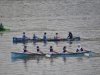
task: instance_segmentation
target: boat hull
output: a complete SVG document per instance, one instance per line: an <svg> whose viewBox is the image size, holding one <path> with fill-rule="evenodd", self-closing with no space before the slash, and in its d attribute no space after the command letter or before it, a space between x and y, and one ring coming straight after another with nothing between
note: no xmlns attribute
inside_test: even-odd
<svg viewBox="0 0 100 75"><path fill-rule="evenodd" d="M5 28L1 30L0 31L10 31L10 29L9 28Z"/></svg>
<svg viewBox="0 0 100 75"><path fill-rule="evenodd" d="M92 52L88 52L78 53L64 54L29 54L23 53L11 52L11 56L12 58L15 57L13 58L20 57L34 57L38 56L49 57L80 57L88 55L86 56L92 56Z"/></svg>
<svg viewBox="0 0 100 75"><path fill-rule="evenodd" d="M80 37L76 37L72 39L65 38L61 39L47 39L46 41L42 39L36 39L38 40L30 39L25 39L13 37L13 43L19 43L23 42L21 43L34 42L50 42L55 41L53 42L62 41L80 41L81 40Z"/></svg>

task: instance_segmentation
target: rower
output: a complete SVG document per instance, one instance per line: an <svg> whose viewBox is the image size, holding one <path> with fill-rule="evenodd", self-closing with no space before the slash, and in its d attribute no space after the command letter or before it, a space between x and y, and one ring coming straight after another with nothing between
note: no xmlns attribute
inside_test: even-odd
<svg viewBox="0 0 100 75"><path fill-rule="evenodd" d="M28 51L27 48L27 46L24 46L23 51L23 53L27 53L32 54L34 53Z"/></svg>
<svg viewBox="0 0 100 75"><path fill-rule="evenodd" d="M33 40L39 39L34 33L33 35Z"/></svg>
<svg viewBox="0 0 100 75"><path fill-rule="evenodd" d="M69 34L67 38L72 39L73 39L73 35L72 32L69 31Z"/></svg>
<svg viewBox="0 0 100 75"><path fill-rule="evenodd" d="M22 38L24 39L28 39L28 38L25 34L25 32L23 32L23 34Z"/></svg>
<svg viewBox="0 0 100 75"><path fill-rule="evenodd" d="M58 35L58 33L56 33L54 37L54 39L61 39Z"/></svg>
<svg viewBox="0 0 100 75"><path fill-rule="evenodd" d="M43 54L43 53L39 48L39 46L37 46L36 54Z"/></svg>
<svg viewBox="0 0 100 75"><path fill-rule="evenodd" d="M43 40L46 41L47 41L46 32L45 32L43 36Z"/></svg>
<svg viewBox="0 0 100 75"><path fill-rule="evenodd" d="M66 46L63 47L63 53L62 51L63 54L68 53L72 53L70 52L67 50L66 51Z"/></svg>
<svg viewBox="0 0 100 75"><path fill-rule="evenodd" d="M1 22L0 26L0 30L4 30L4 27Z"/></svg>
<svg viewBox="0 0 100 75"><path fill-rule="evenodd" d="M78 48L77 48L76 52L81 53L82 53L83 49L80 44L78 44Z"/></svg>
<svg viewBox="0 0 100 75"><path fill-rule="evenodd" d="M49 54L55 54L53 53L58 54L59 54L59 53L53 50L52 46L50 46L50 49Z"/></svg>

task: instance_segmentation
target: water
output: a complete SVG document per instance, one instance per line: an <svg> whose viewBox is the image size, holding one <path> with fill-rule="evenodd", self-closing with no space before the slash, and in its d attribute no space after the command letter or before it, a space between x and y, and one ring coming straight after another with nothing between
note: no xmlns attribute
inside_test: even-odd
<svg viewBox="0 0 100 75"><path fill-rule="evenodd" d="M74 35L75 36L79 36L84 40L77 42L73 42L71 45L67 42L59 42L58 44L53 42L49 42L45 45L44 43L36 43L36 46L32 43L27 43L28 49L29 51L34 52L36 48L37 44L43 52L47 53L49 49L49 46L52 45L55 50L59 52L63 52L62 51L63 46L67 46L67 49L70 51L75 52L78 43L79 44L80 43L84 49L93 51L94 52L100 53L100 0L0 0L0 22L4 23L5 28L9 28L12 30L9 32L0 32L0 75L33 75L31 74L38 75L65 75L63 74L72 75L79 75L77 74L84 75L99 75L100 73L100 58L99 56L95 57L89 57L91 58L85 57L71 57L61 58L63 57L54 58L50 59L50 58L42 58L25 59L27 60L22 59L18 59L14 61L12 60L10 56L11 52L22 52L23 44L21 43L17 44L13 44L12 42L12 38L15 37L22 37L22 32L25 31L27 36L31 38L34 32L38 37L42 38L44 32L47 32L47 36L51 38L53 38L56 32L58 32L60 36L64 38L68 36L68 31L72 31Z"/></svg>

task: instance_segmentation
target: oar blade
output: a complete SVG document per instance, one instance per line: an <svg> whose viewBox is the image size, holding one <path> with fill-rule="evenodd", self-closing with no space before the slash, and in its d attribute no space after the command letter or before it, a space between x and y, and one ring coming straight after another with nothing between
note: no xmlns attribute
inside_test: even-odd
<svg viewBox="0 0 100 75"><path fill-rule="evenodd" d="M84 55L86 56L90 56L89 53L85 53Z"/></svg>
<svg viewBox="0 0 100 75"><path fill-rule="evenodd" d="M49 54L44 55L47 57L51 57L51 55Z"/></svg>

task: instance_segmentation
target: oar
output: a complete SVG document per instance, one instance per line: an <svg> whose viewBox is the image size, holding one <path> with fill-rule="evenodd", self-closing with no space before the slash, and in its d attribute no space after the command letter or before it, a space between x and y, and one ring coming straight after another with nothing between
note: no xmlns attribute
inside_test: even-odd
<svg viewBox="0 0 100 75"><path fill-rule="evenodd" d="M89 53L84 53L85 56L90 56Z"/></svg>
<svg viewBox="0 0 100 75"><path fill-rule="evenodd" d="M85 50L89 53L84 53L85 56L92 56L93 55L91 51L89 51Z"/></svg>
<svg viewBox="0 0 100 75"><path fill-rule="evenodd" d="M48 57L51 57L51 54L47 54L44 56Z"/></svg>

